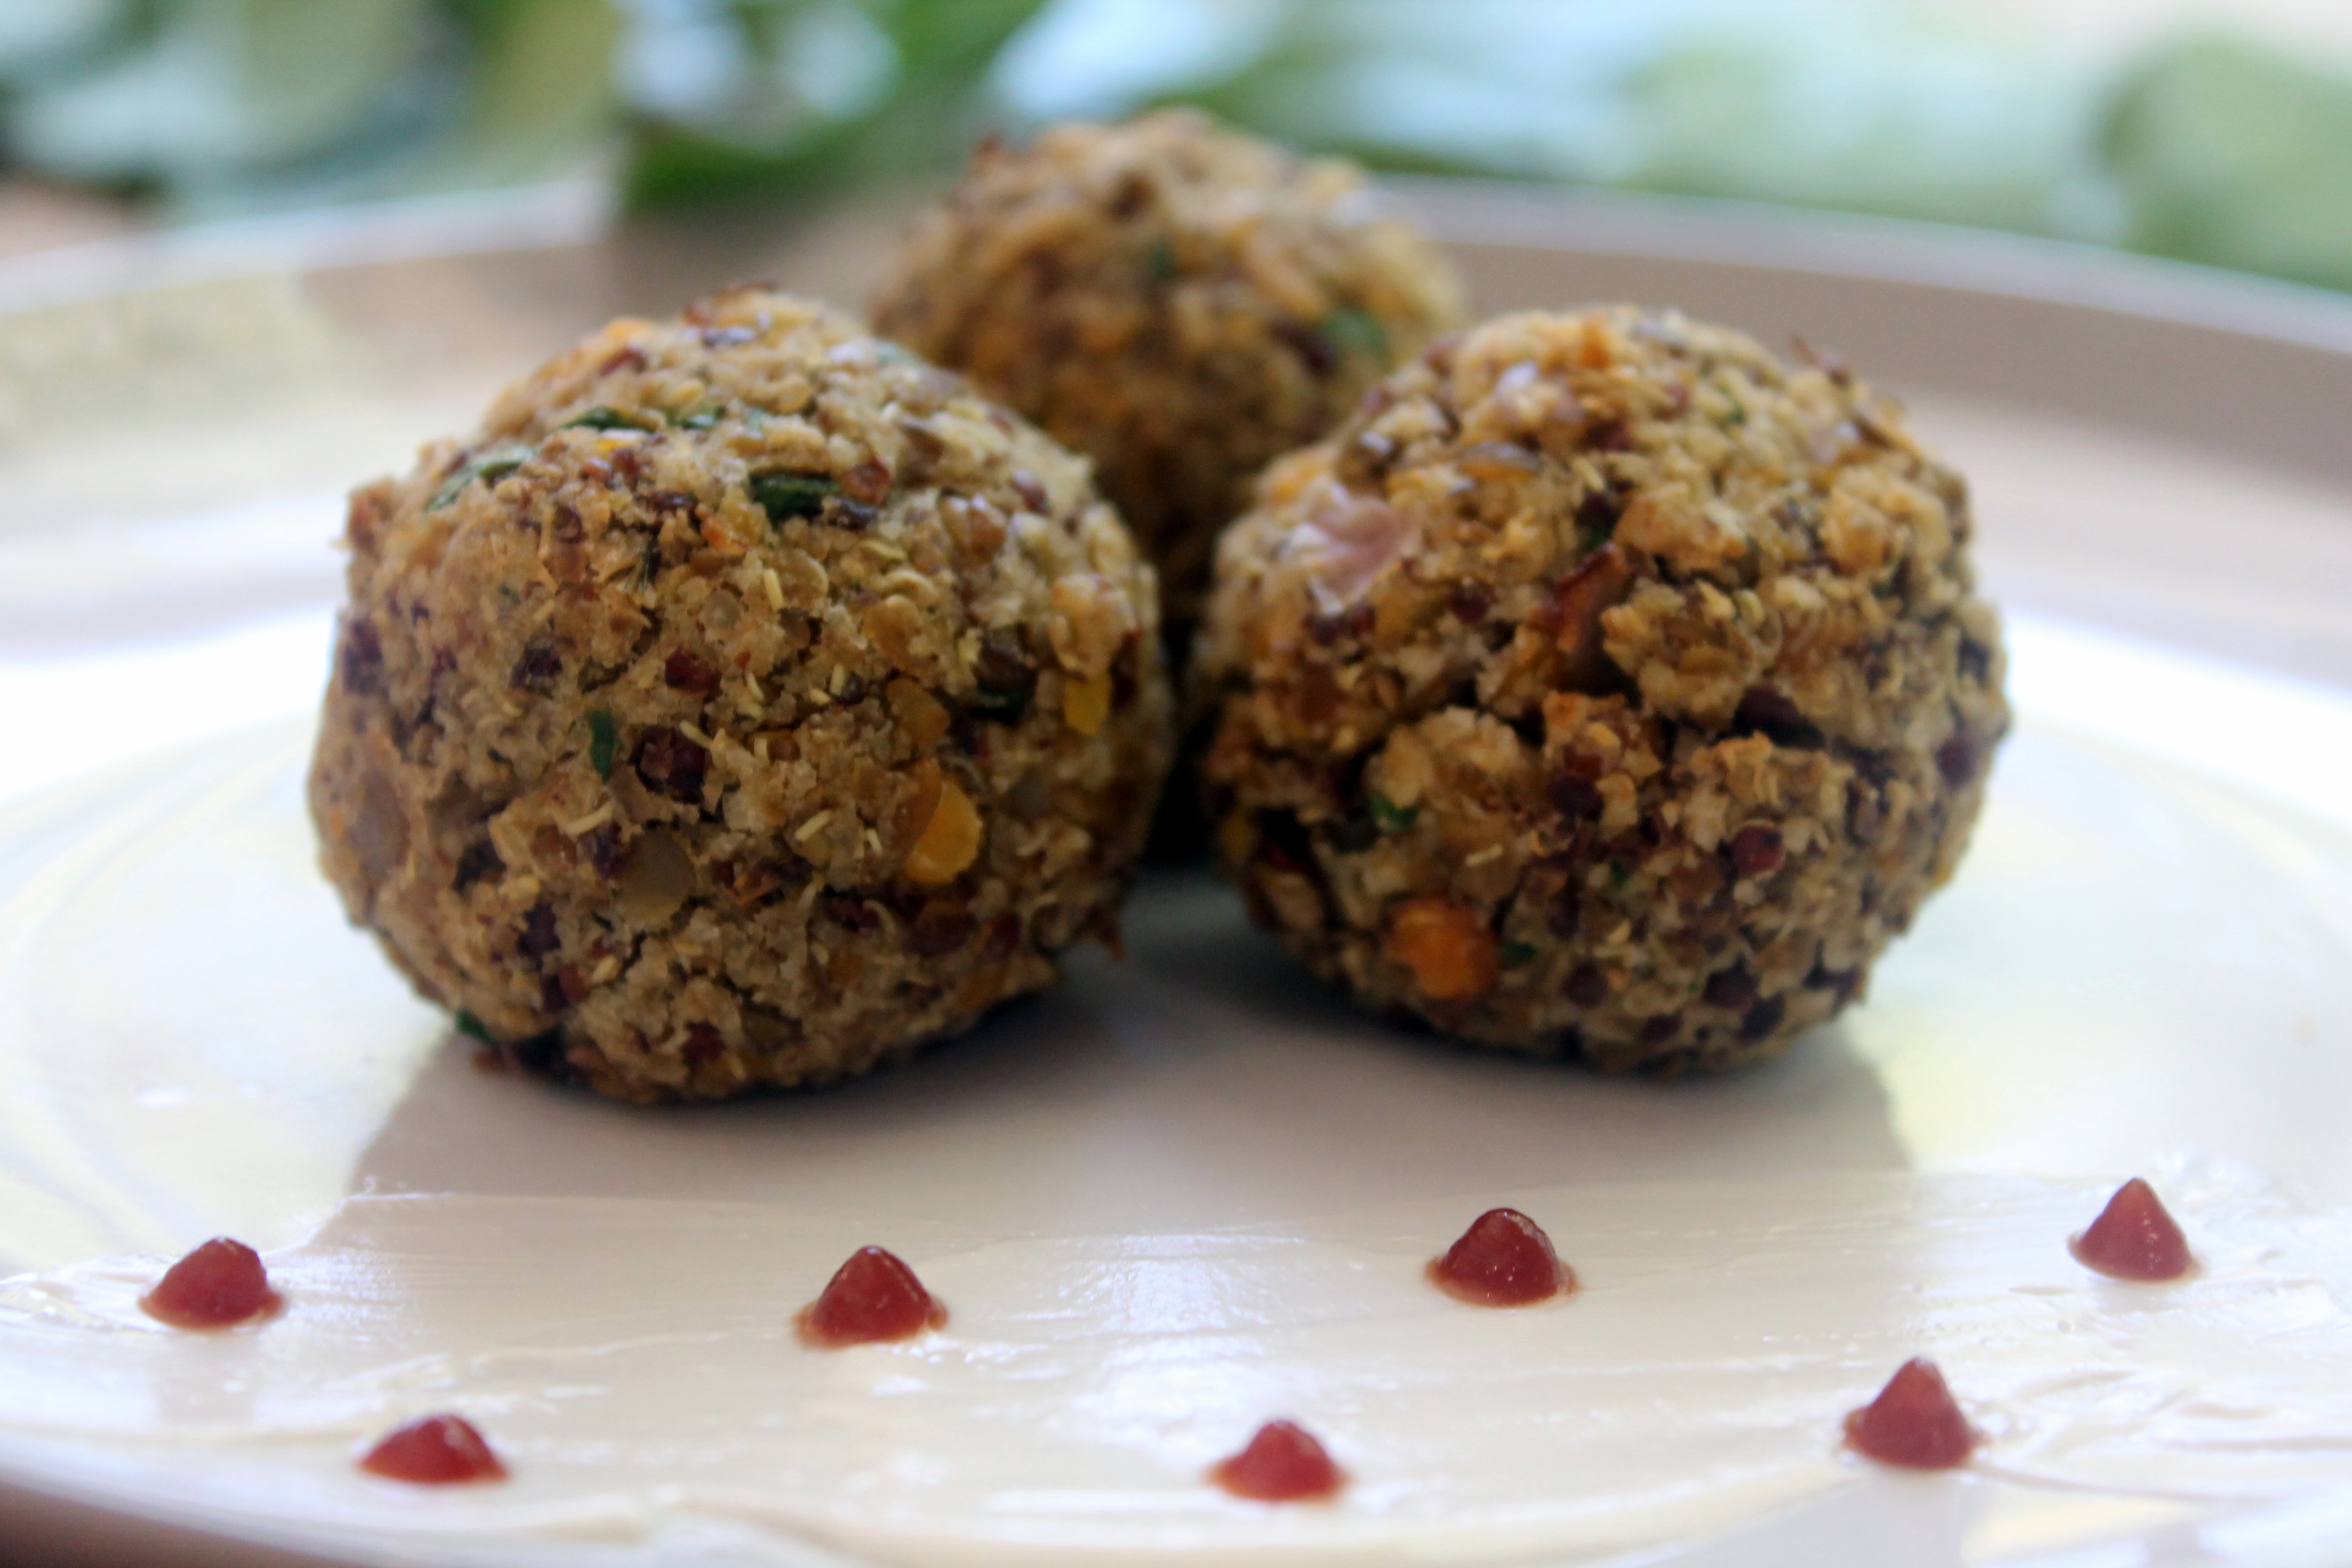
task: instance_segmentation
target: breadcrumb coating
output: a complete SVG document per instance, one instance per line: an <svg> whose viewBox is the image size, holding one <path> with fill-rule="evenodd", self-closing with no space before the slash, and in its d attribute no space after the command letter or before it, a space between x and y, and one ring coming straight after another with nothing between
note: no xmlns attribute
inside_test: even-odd
<svg viewBox="0 0 2352 1568"><path fill-rule="evenodd" d="M1098 480L1160 568L1171 626L1189 626L1205 587L1216 533L1246 506L1250 481L1269 459L1326 433L1375 378L1464 320L1463 291L1445 258L1339 161L1304 159L1186 110L1164 110L1119 125L1066 124L1048 130L1024 149L983 145L960 186L917 226L873 300L877 330L956 370L1096 463Z"/></svg>
<svg viewBox="0 0 2352 1568"><path fill-rule="evenodd" d="M1255 916L1319 974L1373 1008L1412 1016L1471 1041L1664 1073L1763 1058L1862 994L1870 964L1959 859L2007 718L1998 616L1974 592L1965 484L1913 440L1895 405L1832 363L1788 367L1739 332L1622 307L1494 320L1381 381L1331 438L1273 466L1252 511L1225 536L1195 668L1214 735L1201 769L1218 852Z"/></svg>
<svg viewBox="0 0 2352 1568"><path fill-rule="evenodd" d="M469 439L428 446L412 472L357 490L348 512L349 595L310 789L328 876L419 991L526 1065L628 1099L705 1098L835 1079L967 1026L999 1001L1055 982L1058 953L1085 934L1110 934L1172 746L1153 573L1078 459L964 384L826 308L757 289L721 293L668 321L619 321L507 389Z"/></svg>

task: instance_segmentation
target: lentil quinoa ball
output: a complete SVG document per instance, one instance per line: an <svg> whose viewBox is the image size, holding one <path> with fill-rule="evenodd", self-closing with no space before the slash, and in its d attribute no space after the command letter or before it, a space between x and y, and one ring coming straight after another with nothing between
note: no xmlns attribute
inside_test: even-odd
<svg viewBox="0 0 2352 1568"><path fill-rule="evenodd" d="M1267 470L1255 509L1227 533L1195 668L1214 735L1201 766L1217 852L1261 924L1358 1000L1480 1043L1665 1073L1763 1058L1861 994L1871 962L1953 869L1980 805L1990 755L2008 726L1998 617L1973 592L1964 481L1915 444L1895 405L1831 363L1788 368L1741 333L1622 308L1507 316L1436 347L1371 390L1341 429Z"/></svg>
<svg viewBox="0 0 2352 1568"><path fill-rule="evenodd" d="M1058 952L1087 933L1115 937L1116 911L1171 752L1153 574L1076 458L971 389L827 309L758 289L719 294L667 322L621 320L506 390L468 441L430 445L410 474L365 486L351 499L349 594L310 788L328 876L419 991L529 1066L628 1099L705 1098L837 1078L964 1027L997 1002L1054 983Z"/></svg>
<svg viewBox="0 0 2352 1568"><path fill-rule="evenodd" d="M1206 586L1216 533L1247 505L1249 482L1268 460L1327 432L1374 379L1463 320L1462 291L1449 263L1340 162L1302 159L1187 110L1164 110L1119 125L1069 123L1047 130L1024 150L984 143L960 185L913 230L872 301L876 328L973 381L1095 462L1100 484L1160 567L1171 628L1187 627Z"/></svg>

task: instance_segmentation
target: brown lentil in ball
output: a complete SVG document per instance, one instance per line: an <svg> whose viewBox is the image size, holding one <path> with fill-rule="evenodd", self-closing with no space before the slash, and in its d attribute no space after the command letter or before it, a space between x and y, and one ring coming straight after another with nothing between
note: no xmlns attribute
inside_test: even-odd
<svg viewBox="0 0 2352 1568"><path fill-rule="evenodd" d="M1330 438L1272 467L1255 510L1226 535L1196 667L1215 729L1202 771L1220 857L1256 917L1317 972L1371 1007L1415 1016L1469 1041L1664 1072L1766 1058L1859 994L1872 961L1952 870L1979 810L1992 750L2008 727L1998 617L1974 592L1965 485L1912 440L1895 405L1832 364L1788 368L1739 332L1618 308L1496 319L1387 378Z"/></svg>
<svg viewBox="0 0 2352 1568"><path fill-rule="evenodd" d="M1160 567L1171 625L1189 625L1206 584L1216 533L1247 505L1249 481L1270 458L1325 434L1374 379L1463 320L1462 292L1449 263L1340 162L1305 160L1187 110L1165 110L1121 125L1065 124L1022 150L983 145L962 183L911 234L872 305L877 330L954 369L1097 463L1097 479Z"/></svg>
<svg viewBox="0 0 2352 1568"><path fill-rule="evenodd" d="M310 789L329 878L420 991L527 1064L627 1099L705 1098L838 1078L966 1026L997 1002L1054 983L1058 952L1087 933L1109 934L1171 746L1153 574L1076 458L965 384L824 307L752 289L719 295L667 322L621 320L505 391L470 439L428 446L414 471L356 491L349 509L350 590Z"/></svg>

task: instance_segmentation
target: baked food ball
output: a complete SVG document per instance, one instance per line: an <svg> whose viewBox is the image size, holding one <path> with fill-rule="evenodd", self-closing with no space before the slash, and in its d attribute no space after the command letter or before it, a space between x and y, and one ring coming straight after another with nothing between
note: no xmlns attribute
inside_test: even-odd
<svg viewBox="0 0 2352 1568"><path fill-rule="evenodd" d="M1462 291L1447 261L1407 224L1390 215L1349 164L1302 159L1187 110L1164 110L1119 125L1063 124L1020 150L983 144L961 185L914 229L872 302L876 330L955 370L1096 462L1097 479L1159 566L1171 626L1187 626L1205 589L1216 533L1247 505L1249 482L1269 459L1326 433L1373 380L1463 318Z"/></svg>
<svg viewBox="0 0 2352 1568"><path fill-rule="evenodd" d="M626 1099L705 1098L839 1078L966 1026L997 1002L1054 983L1057 953L1087 932L1109 934L1171 746L1152 573L1077 459L966 385L828 309L771 291L722 293L668 322L621 320L506 390L471 438L426 447L414 471L357 490L349 508L350 589L310 788L327 875L420 992L526 1064Z"/></svg>
<svg viewBox="0 0 2352 1568"><path fill-rule="evenodd" d="M1664 314L1621 310L1506 316L1441 345L1376 386L1330 439L1273 466L1254 510L1225 537L1196 667L1215 727L1202 771L1219 855L1256 916L1314 969L1362 1001L1485 1044L1668 1073L1765 1058L1860 994L1871 962L1954 867L1979 806L1990 752L2007 728L1998 617L1973 592L1965 484L1913 442L1895 405L1832 363L1790 369L1742 334Z"/></svg>

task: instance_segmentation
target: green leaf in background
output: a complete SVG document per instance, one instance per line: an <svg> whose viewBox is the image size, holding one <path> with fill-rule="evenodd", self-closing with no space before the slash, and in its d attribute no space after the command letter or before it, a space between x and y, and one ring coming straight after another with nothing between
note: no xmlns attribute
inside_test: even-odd
<svg viewBox="0 0 2352 1568"><path fill-rule="evenodd" d="M2084 58L1949 5L1865 5L1815 0L1653 0L1638 7L1577 0L1454 0L1440 7L1388 0L1287 0L1256 55L1213 83L1181 82L1160 96L1197 102L1269 134L1400 170L1475 173L1813 205L2046 233L2067 224L2058 196L2085 169L2100 76Z"/></svg>
<svg viewBox="0 0 2352 1568"><path fill-rule="evenodd" d="M417 21L428 0L215 0L210 4L158 5L150 27L126 27L121 49L84 71L44 74L6 103L7 143L14 158L63 177L105 184L154 181L178 184L218 183L246 169L291 161L331 146L377 112L394 82L415 62L425 42Z"/></svg>
<svg viewBox="0 0 2352 1568"><path fill-rule="evenodd" d="M1394 170L1465 173L1819 207L2063 236L2352 289L2352 59L2250 42L2290 19L2291 0L2234 9L2229 33L2173 34L2160 0L2106 0L2110 27L2053 26L2021 2L1990 7L1958 0L0 0L0 158L32 174L154 196L149 210L176 220L614 174L631 206L791 199L947 173L982 131L1189 101L1263 134ZM2302 4L2300 26L2352 42L2352 24L2327 5Z"/></svg>
<svg viewBox="0 0 2352 1568"><path fill-rule="evenodd" d="M613 0L450 0L449 9L467 38L469 61L463 107L452 119L446 138L424 158L416 177L431 188L458 189L518 183L572 166L607 137L618 111L614 63L624 21Z"/></svg>
<svg viewBox="0 0 2352 1568"><path fill-rule="evenodd" d="M1625 25L1581 0L1465 0L1442 6L1418 6L1395 0L1282 0L1243 13L1255 23L1197 48L1215 63L1206 74L1189 73L1150 91L1152 101L1191 103L1272 137L1390 169L1597 180L1604 172L1590 163L1598 119L1591 109L1614 51L1602 46ZM1655 28L1647 7L1623 13L1644 37Z"/></svg>
<svg viewBox="0 0 2352 1568"><path fill-rule="evenodd" d="M983 123L985 73L1006 40L1038 11L1043 0L835 0L824 4L752 3L736 5L740 30L769 90L748 97L735 115L639 115L623 182L624 200L633 207L662 206L741 195L815 190L950 168L961 160ZM826 100L826 79L795 77L794 64L822 70L829 49L844 74L873 68L861 51L877 41L887 47L887 67L877 91ZM779 113L780 98L798 113Z"/></svg>
<svg viewBox="0 0 2352 1568"><path fill-rule="evenodd" d="M2152 253L2352 289L2352 78L2219 34L2182 39L2151 56L2123 79L2104 131L2107 163L2126 213L2126 244Z"/></svg>
<svg viewBox="0 0 2352 1568"><path fill-rule="evenodd" d="M2065 221L2059 196L2068 182L2086 171L2097 79L2069 57L2041 53L1995 31L1923 26L1916 11L1803 8L1774 26L1756 17L1696 37L1683 29L1661 38L1659 50L1619 84L1629 158L1615 183L1633 188L1790 204L2034 233L2053 233Z"/></svg>
<svg viewBox="0 0 2352 1568"><path fill-rule="evenodd" d="M614 136L616 100L612 58L621 26L614 0L113 0L97 20L77 14L75 30L48 13L91 11L91 0L0 0L0 84L16 75L19 89L0 100L0 120L12 160L52 176L107 186L159 188L174 216L198 217L540 181L580 172ZM68 35L79 41L66 55L37 52L43 41ZM17 22L19 5L49 17L42 28ZM15 70L21 58L42 68Z"/></svg>
<svg viewBox="0 0 2352 1568"><path fill-rule="evenodd" d="M128 43L142 21L141 8L128 0L9 0L0 6L0 82L26 82L67 72L109 45L119 48Z"/></svg>

